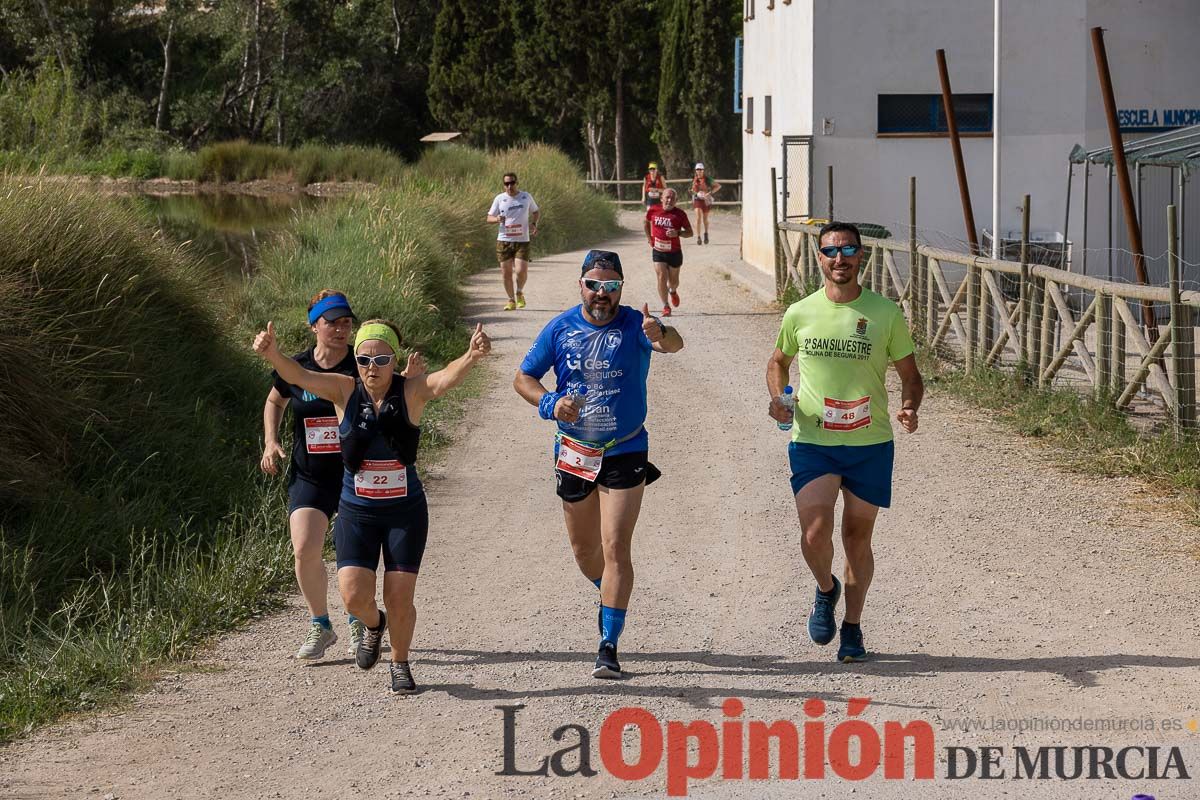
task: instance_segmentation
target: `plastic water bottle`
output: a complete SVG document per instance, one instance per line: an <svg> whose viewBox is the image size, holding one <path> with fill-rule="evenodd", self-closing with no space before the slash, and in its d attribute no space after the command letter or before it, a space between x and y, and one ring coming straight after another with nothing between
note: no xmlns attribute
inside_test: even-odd
<svg viewBox="0 0 1200 800"><path fill-rule="evenodd" d="M588 387L585 384L575 389L570 391L567 396L570 401L577 406L582 406L585 401L585 397L588 391Z"/></svg>
<svg viewBox="0 0 1200 800"><path fill-rule="evenodd" d="M792 385L787 385L782 395L778 398L780 403L788 410L792 410L794 415L795 397ZM793 422L777 422L778 428L784 431L790 431L793 426Z"/></svg>

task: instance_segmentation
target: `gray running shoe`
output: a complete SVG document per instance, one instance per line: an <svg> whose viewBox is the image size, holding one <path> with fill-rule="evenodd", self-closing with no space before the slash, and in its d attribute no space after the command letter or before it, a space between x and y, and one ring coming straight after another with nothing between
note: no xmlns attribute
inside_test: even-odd
<svg viewBox="0 0 1200 800"><path fill-rule="evenodd" d="M349 623L350 633L350 644L347 650L348 654L355 655L362 640L365 625L360 620L356 619Z"/></svg>
<svg viewBox="0 0 1200 800"><path fill-rule="evenodd" d="M363 636L356 653L356 663L360 669L369 670L375 666L380 657L383 636L387 628L385 611L379 610L380 619L378 629L374 629L364 626Z"/></svg>
<svg viewBox="0 0 1200 800"><path fill-rule="evenodd" d="M301 660L317 660L323 657L327 649L336 643L338 637L332 629L328 629L319 623L313 623L304 641L294 657Z"/></svg>
<svg viewBox="0 0 1200 800"><path fill-rule="evenodd" d="M417 692L417 687L413 678L410 667L409 662L405 661L401 662L391 662L389 668L391 682L390 691L393 694L411 694Z"/></svg>

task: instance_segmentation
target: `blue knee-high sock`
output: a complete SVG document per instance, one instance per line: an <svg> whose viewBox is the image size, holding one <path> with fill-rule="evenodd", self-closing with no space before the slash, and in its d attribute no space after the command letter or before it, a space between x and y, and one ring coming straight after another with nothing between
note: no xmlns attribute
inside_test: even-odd
<svg viewBox="0 0 1200 800"><path fill-rule="evenodd" d="M311 616L312 623L320 625L327 630L332 629L332 625L328 614L317 616Z"/></svg>
<svg viewBox="0 0 1200 800"><path fill-rule="evenodd" d="M601 605L601 636L603 641L608 641L617 644L619 637L623 630L627 612L627 609L620 609Z"/></svg>
<svg viewBox="0 0 1200 800"><path fill-rule="evenodd" d="M594 578L596 579L591 579L591 581L599 591L600 587L601 589L601 578Z"/></svg>

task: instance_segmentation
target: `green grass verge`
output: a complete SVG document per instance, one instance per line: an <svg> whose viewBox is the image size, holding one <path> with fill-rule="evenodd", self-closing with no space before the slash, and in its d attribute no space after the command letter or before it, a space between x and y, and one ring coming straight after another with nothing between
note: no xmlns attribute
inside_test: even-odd
<svg viewBox="0 0 1200 800"><path fill-rule="evenodd" d="M494 264L494 228L481 221L502 172L515 169L546 210L538 253L577 247L617 231L613 208L586 187L569 159L550 148L534 147L489 156L460 148L438 151L398 175L393 187L303 212L291 233L265 253L260 269L245 287L232 287L144 228L130 209L82 190L13 181L0 182L0 287L9 299L11 316L0 337L8 371L0 395L9 413L0 419L0 434L18 457L0 464L0 738L8 740L65 713L89 709L144 681L162 663L185 657L208 637L276 606L293 581L282 481L259 475L261 404L267 387L266 368L248 352L254 330L274 319L286 346L299 350L309 341L303 313L309 296L325 286L346 290L360 315L388 317L399 323L407 343L423 350L435 365L459 354L468 337L461 320L463 276ZM427 458L449 439L479 379L432 407L423 426Z"/></svg>
<svg viewBox="0 0 1200 800"><path fill-rule="evenodd" d="M1135 477L1182 498L1190 510L1193 522L1200 523L1200 436L1176 440L1170 430L1143 432L1136 429L1126 417L1107 404L1068 388L1042 389L1026 385L1019 373L988 368L969 373L922 350L919 354L922 371L928 387L994 412L994 418L1022 435L1044 440L1054 446L1055 460L1074 471L1090 475Z"/></svg>
<svg viewBox="0 0 1200 800"><path fill-rule="evenodd" d="M303 186L316 182L341 181L386 182L400 174L406 166L398 156L382 148L309 144L294 148L232 141L208 145L195 152L176 149L116 148L92 149L82 155L57 151L39 154L22 151L0 151L0 172L15 174L39 173L147 180L157 178L222 183L262 180Z"/></svg>

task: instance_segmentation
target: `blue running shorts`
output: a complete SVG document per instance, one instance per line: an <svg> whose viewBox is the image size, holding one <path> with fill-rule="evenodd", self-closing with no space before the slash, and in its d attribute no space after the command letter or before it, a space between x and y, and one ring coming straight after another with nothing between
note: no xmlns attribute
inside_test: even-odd
<svg viewBox="0 0 1200 800"><path fill-rule="evenodd" d="M825 446L805 443L791 442L788 451L791 470L791 490L796 495L809 482L824 475L831 474L842 476L842 485L860 499L882 508L890 507L894 456L894 441L888 441L880 444L852 446L843 445Z"/></svg>

